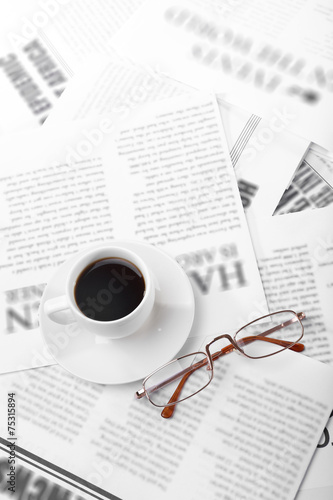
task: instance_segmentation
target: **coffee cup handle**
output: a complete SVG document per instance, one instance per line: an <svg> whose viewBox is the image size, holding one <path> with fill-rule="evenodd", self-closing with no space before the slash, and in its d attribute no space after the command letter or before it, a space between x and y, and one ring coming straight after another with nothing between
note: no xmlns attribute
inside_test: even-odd
<svg viewBox="0 0 333 500"><path fill-rule="evenodd" d="M68 304L67 296L63 295L58 297L53 298L46 301L44 305L44 311L47 316L53 321L57 323L66 325L75 322L75 318L72 313Z"/></svg>

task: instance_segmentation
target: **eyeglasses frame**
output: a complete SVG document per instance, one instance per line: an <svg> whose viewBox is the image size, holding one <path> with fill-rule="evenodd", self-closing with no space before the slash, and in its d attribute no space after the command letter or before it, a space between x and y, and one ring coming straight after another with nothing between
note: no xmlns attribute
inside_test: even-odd
<svg viewBox="0 0 333 500"><path fill-rule="evenodd" d="M301 340L304 334L304 327L301 321L306 317L304 312L297 313L292 310L283 310L270 313L251 321L237 330L233 337L227 333L216 337L205 346L205 351L198 351L175 358L161 366L152 372L143 380L142 384L143 388L135 393L136 400L146 396L152 405L159 408L164 408L171 407L196 395L208 386L213 379L214 375L214 363L213 356L210 351L210 346L219 340L224 338L228 339L232 348L229 352L235 351L238 354L251 359L259 359L269 357L291 348ZM148 393L145 388L145 384L149 378L153 376L156 373L174 362L195 354L203 354L208 361L208 365L206 369L210 372L210 378L207 384L189 396L171 403L160 405L158 405L151 400ZM282 313L292 313L301 325L301 335L295 342L291 342L289 346L283 347L278 351L261 356L251 356L245 353L241 347L237 343L236 337L239 332L252 324L265 318L273 316ZM289 325L294 320L289 320L265 332L260 335L271 333ZM184 376L187 373L191 374L194 370L189 371L188 367L184 372ZM178 380L181 372L176 375ZM163 385L166 385L164 381ZM160 387L156 387L156 390Z"/></svg>

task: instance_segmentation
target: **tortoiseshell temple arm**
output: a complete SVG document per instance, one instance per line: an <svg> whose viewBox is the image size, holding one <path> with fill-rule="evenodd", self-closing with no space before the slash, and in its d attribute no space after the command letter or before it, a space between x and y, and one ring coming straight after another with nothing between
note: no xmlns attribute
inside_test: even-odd
<svg viewBox="0 0 333 500"><path fill-rule="evenodd" d="M207 360L203 360L201 363L197 363L195 367L194 367L183 376L178 385L175 391L169 400L168 404L177 402L180 396L182 389L190 375L199 368L207 364ZM287 346L294 343L277 339L258 336L255 337L251 336L242 339L244 344L251 341L256 340L260 340L272 343L279 345L283 347L289 347ZM227 354L235 350L234 346L231 344L221 350L211 355L213 360L217 359L223 355ZM171 406L167 406L162 410L161 415L164 418L171 418L176 408L176 404ZM300 343L295 343L297 344L291 345L290 349L297 352L300 352L304 350L304 345Z"/></svg>

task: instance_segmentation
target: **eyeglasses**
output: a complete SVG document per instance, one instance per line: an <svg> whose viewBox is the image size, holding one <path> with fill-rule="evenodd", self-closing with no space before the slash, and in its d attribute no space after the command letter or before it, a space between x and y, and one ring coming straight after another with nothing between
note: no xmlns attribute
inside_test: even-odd
<svg viewBox="0 0 333 500"><path fill-rule="evenodd" d="M161 416L169 419L173 414L177 404L188 399L197 394L207 387L213 379L214 373L214 362L219 358L234 351L251 359L255 359L268 357L288 349L298 352L303 351L305 345L298 343L305 333L302 321L305 317L304 312L296 313L291 310L283 310L263 316L247 324L238 330L232 338L229 334L220 335L205 346L205 352L195 352L175 359L167 363L150 374L143 380L142 389L136 392L136 398L141 400L145 395L154 406L163 408ZM215 352L211 353L212 345Z"/></svg>

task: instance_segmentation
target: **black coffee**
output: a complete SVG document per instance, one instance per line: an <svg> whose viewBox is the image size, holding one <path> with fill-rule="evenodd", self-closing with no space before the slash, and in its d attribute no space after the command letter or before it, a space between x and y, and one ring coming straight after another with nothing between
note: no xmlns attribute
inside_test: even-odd
<svg viewBox="0 0 333 500"><path fill-rule="evenodd" d="M81 273L77 279L74 291L74 294L77 305L84 315L98 321L113 321L124 317L131 313L141 302L144 296L145 290L145 283L143 275L137 267L129 261L119 258L111 258L99 259L86 267Z"/></svg>

